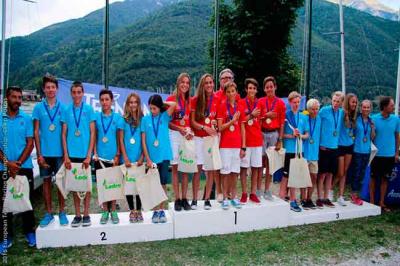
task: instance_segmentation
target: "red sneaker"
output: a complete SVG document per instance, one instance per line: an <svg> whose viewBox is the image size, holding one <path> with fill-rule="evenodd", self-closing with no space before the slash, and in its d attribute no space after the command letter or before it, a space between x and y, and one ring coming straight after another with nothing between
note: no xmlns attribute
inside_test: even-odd
<svg viewBox="0 0 400 266"><path fill-rule="evenodd" d="M356 205L360 206L363 205L363 201L355 194L352 194L351 197L351 202Z"/></svg>
<svg viewBox="0 0 400 266"><path fill-rule="evenodd" d="M240 200L240 203L244 205L245 204L247 203L247 193L244 192L244 194L243 192Z"/></svg>
<svg viewBox="0 0 400 266"><path fill-rule="evenodd" d="M317 199L316 204L317 208L322 209L324 207L323 200L321 199Z"/></svg>
<svg viewBox="0 0 400 266"><path fill-rule="evenodd" d="M259 204L260 204L260 201L256 194L250 194L249 200L254 203Z"/></svg>

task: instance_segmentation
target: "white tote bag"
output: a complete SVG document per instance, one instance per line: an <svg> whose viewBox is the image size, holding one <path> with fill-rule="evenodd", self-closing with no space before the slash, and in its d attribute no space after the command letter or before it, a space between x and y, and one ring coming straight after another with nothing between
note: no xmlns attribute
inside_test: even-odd
<svg viewBox="0 0 400 266"><path fill-rule="evenodd" d="M187 139L183 137L179 146L178 155L179 155L178 162L178 171L182 172L183 173L197 173L198 171L196 159L195 144L194 140L187 140Z"/></svg>
<svg viewBox="0 0 400 266"><path fill-rule="evenodd" d="M204 160L203 169L207 171L212 170L217 170L221 169L222 165L219 148L219 138L216 136L208 136L203 138L203 150Z"/></svg>
<svg viewBox="0 0 400 266"><path fill-rule="evenodd" d="M144 176L145 174L145 165L137 166L136 164L132 164L128 169L125 165L121 165L120 168L123 174L123 180L124 194L127 195L138 195L137 186L137 178L140 176Z"/></svg>
<svg viewBox="0 0 400 266"><path fill-rule="evenodd" d="M142 176L137 176L137 189L141 200L143 211L148 211L152 209L161 203L167 200L168 198L165 193L160 182L160 178L159 173L157 168L150 168L146 174Z"/></svg>
<svg viewBox="0 0 400 266"><path fill-rule="evenodd" d="M271 146L266 150L267 158L268 156L269 168L269 174L272 175L277 171L282 168L284 167L285 154L286 150L283 148L282 148L278 151L275 150L275 146Z"/></svg>
<svg viewBox="0 0 400 266"><path fill-rule="evenodd" d="M371 149L370 154L369 161L368 165L370 165L373 159L376 155L378 151L378 148L374 145L372 141L371 142Z"/></svg>
<svg viewBox="0 0 400 266"><path fill-rule="evenodd" d="M80 192L90 192L92 191L92 187L91 168L90 166L86 169L83 168L83 164L81 163L71 163L71 170L65 169L65 174L66 178L65 185L65 190L67 191Z"/></svg>
<svg viewBox="0 0 400 266"><path fill-rule="evenodd" d="M303 158L302 153L302 141L300 138L296 138L296 149L295 154L296 154L295 158L290 159L289 176L288 183L288 187L293 188L302 188L311 187L312 185L311 179L308 166L307 160Z"/></svg>
<svg viewBox="0 0 400 266"><path fill-rule="evenodd" d="M98 194L98 200L99 204L110 201L124 199L123 176L122 172L119 166L110 167L106 168L101 160L99 162L102 168L97 170L96 171L97 188Z"/></svg>
<svg viewBox="0 0 400 266"><path fill-rule="evenodd" d="M55 182L58 189L64 198L65 199L67 199L67 194L68 196L69 191L66 190L66 171L65 166L66 165L62 164L55 176Z"/></svg>
<svg viewBox="0 0 400 266"><path fill-rule="evenodd" d="M25 176L16 175L15 178L10 177L7 181L7 188L6 195L3 208L3 213L8 213L12 212L14 214L32 210L32 206L29 197L30 193L29 188L29 183L27 177Z"/></svg>

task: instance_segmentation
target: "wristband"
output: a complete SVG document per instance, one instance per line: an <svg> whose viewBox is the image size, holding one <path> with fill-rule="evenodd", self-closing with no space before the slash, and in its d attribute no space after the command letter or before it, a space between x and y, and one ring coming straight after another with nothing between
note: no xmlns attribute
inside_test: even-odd
<svg viewBox="0 0 400 266"><path fill-rule="evenodd" d="M242 151L246 151L246 147L242 147L241 149Z"/></svg>

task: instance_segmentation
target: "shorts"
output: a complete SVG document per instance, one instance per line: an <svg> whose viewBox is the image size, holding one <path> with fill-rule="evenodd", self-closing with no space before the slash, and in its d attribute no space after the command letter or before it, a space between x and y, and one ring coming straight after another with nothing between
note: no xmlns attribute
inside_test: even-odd
<svg viewBox="0 0 400 266"><path fill-rule="evenodd" d="M204 155L203 144L204 142L202 137L199 137L195 136L194 138L195 144L195 152L197 165L203 165L204 161Z"/></svg>
<svg viewBox="0 0 400 266"><path fill-rule="evenodd" d="M244 168L255 167L255 168L262 167L262 153L263 147L261 146L259 147L247 147L245 157L241 159L240 166L240 167Z"/></svg>
<svg viewBox="0 0 400 266"><path fill-rule="evenodd" d="M163 161L157 164L157 168L159 172L160 177L160 181L161 185L167 185L168 183L169 175L168 170L169 172L169 167L170 161L166 160Z"/></svg>
<svg viewBox="0 0 400 266"><path fill-rule="evenodd" d="M222 167L220 170L221 174L240 173L240 148L220 148L220 154L222 163Z"/></svg>
<svg viewBox="0 0 400 266"><path fill-rule="evenodd" d="M383 177L388 178L392 173L393 169L395 165L395 157L384 157L376 156L373 160L371 164L371 178L379 178Z"/></svg>
<svg viewBox="0 0 400 266"><path fill-rule="evenodd" d="M170 162L171 165L177 165L179 160L179 147L182 139L182 135L177 131L173 130L169 130L169 133L171 146L173 157L173 158Z"/></svg>
<svg viewBox="0 0 400 266"><path fill-rule="evenodd" d="M289 177L290 161L293 158L295 158L295 153L287 153L286 152L285 157L283 172L283 176L287 178L288 177Z"/></svg>
<svg viewBox="0 0 400 266"><path fill-rule="evenodd" d="M87 158L80 158L70 157L71 164L72 163L83 163L83 161Z"/></svg>
<svg viewBox="0 0 400 266"><path fill-rule="evenodd" d="M349 145L351 146L338 146L338 157L341 157L347 155L352 155L353 153L353 151L354 145Z"/></svg>
<svg viewBox="0 0 400 266"><path fill-rule="evenodd" d="M318 174L318 161L308 161L308 166L310 174Z"/></svg>
<svg viewBox="0 0 400 266"><path fill-rule="evenodd" d="M49 168L45 168L39 167L40 177L45 178L43 179L49 178L52 176L56 175L63 162L63 158L61 157L44 157L44 158L46 162L49 166Z"/></svg>
<svg viewBox="0 0 400 266"><path fill-rule="evenodd" d="M266 150L271 146L275 146L279 138L279 133L277 129L276 131L266 132L268 133L263 132L263 145L262 154L264 155L266 154Z"/></svg>
<svg viewBox="0 0 400 266"><path fill-rule="evenodd" d="M100 161L94 161L94 167L96 171L102 169L103 169L100 163ZM104 162L104 161L102 162L105 168L108 168L113 166L113 164L108 162Z"/></svg>
<svg viewBox="0 0 400 266"><path fill-rule="evenodd" d="M321 149L319 151L319 173L329 173L336 174L338 165L338 150L336 149L331 149L325 148L325 150Z"/></svg>

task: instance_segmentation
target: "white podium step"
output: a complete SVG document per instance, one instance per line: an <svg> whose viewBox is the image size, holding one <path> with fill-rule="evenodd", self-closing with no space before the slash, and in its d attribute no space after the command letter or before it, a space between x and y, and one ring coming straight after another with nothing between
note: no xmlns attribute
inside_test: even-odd
<svg viewBox="0 0 400 266"><path fill-rule="evenodd" d="M169 208L174 221L174 234L175 238L182 238L233 233L238 232L242 232L288 226L289 212L289 204L275 197L275 201L263 201L259 204L248 203L239 209L230 206L229 210L223 210L220 203L211 200L212 210L204 210L204 201L198 201L198 210L183 211L178 212L174 211L173 203L170 203Z"/></svg>
<svg viewBox="0 0 400 266"><path fill-rule="evenodd" d="M144 219L144 223L129 223L129 212L118 213L120 220L119 224L112 224L111 221L104 225L99 224L101 214L91 214L91 219L92 225L88 227L81 227L73 228L69 225L64 227L59 225L58 215L55 216L55 221L46 228L39 228L36 230L37 248L58 247L76 246L97 245L123 243L141 242L163 240L174 238L173 231L173 222L168 211L166 211L167 223L159 224L154 224L151 222L152 212L147 212L143 213ZM74 216L69 214L68 219L71 224Z"/></svg>
<svg viewBox="0 0 400 266"><path fill-rule="evenodd" d="M381 215L381 207L365 202L360 206L355 205L350 202L347 202L347 206L340 206L335 202L335 208L331 208L325 207L322 209L308 210L304 210L301 212L296 213L291 211L290 214L289 225L293 226L298 225L310 224L327 222L346 219L350 219L363 217Z"/></svg>

